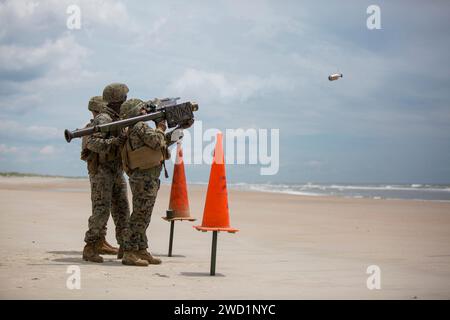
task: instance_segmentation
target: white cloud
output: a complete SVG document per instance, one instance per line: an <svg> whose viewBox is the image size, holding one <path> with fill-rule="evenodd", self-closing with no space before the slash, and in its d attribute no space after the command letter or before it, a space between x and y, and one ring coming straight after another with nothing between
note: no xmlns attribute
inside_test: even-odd
<svg viewBox="0 0 450 320"><path fill-rule="evenodd" d="M108 1L108 2L100 0L93 1L91 0L86 0L81 3L81 7L83 12L90 21L102 24L108 26L112 26L120 28L130 28L132 29L136 27L136 25L130 18L126 6L122 2L118 1Z"/></svg>
<svg viewBox="0 0 450 320"><path fill-rule="evenodd" d="M8 146L4 144L0 144L0 154L14 154L18 152L18 148L16 147L8 147Z"/></svg>
<svg viewBox="0 0 450 320"><path fill-rule="evenodd" d="M136 39L132 45L139 50L143 47L145 47L151 44L151 46L159 45L163 45L163 29L168 23L168 17L162 16L153 21L149 27L143 28L141 26L135 25L132 30L135 30Z"/></svg>
<svg viewBox="0 0 450 320"><path fill-rule="evenodd" d="M3 155L2 160L5 164L11 162L15 164L20 163L26 163L36 160L33 155L37 151L37 147L19 146L9 146L5 144L0 144L0 155Z"/></svg>
<svg viewBox="0 0 450 320"><path fill-rule="evenodd" d="M39 150L39 154L48 156L49 155L54 155L56 152L56 148L54 146L48 145L46 146L45 146Z"/></svg>
<svg viewBox="0 0 450 320"><path fill-rule="evenodd" d="M48 126L41 126L37 125L25 126L15 121L9 120L2 120L0 123L0 137L21 137L25 140L46 140L57 139L61 140L63 136L63 131L57 128Z"/></svg>
<svg viewBox="0 0 450 320"><path fill-rule="evenodd" d="M5 144L0 144L0 170L9 171L15 171L17 167L23 167L23 165L31 166L30 165L36 166L42 165L48 161L54 161L61 160L61 156L63 157L67 155L64 151L64 147L57 147L53 145L36 146L38 145L28 146L24 145L18 146L13 146ZM18 171L24 170L29 170L25 168Z"/></svg>
<svg viewBox="0 0 450 320"><path fill-rule="evenodd" d="M292 87L288 80L278 77L272 76L264 78L251 75L247 76L237 75L225 75L225 73L215 72L211 72L190 68L184 71L182 75L173 80L169 85L167 91L170 92L176 92L180 95L187 98L194 98L203 102L218 103L244 102L249 99L268 89L272 91L281 91L290 90Z"/></svg>
<svg viewBox="0 0 450 320"><path fill-rule="evenodd" d="M5 111L12 112L18 114L29 112L43 101L42 97L36 93L22 94L15 93L3 96L0 100L0 110ZM0 124L0 132L2 127L2 124ZM4 89L7 90L7 88Z"/></svg>
<svg viewBox="0 0 450 320"><path fill-rule="evenodd" d="M27 128L26 129L27 132L34 136L37 136L49 138L54 138L58 137L58 138L62 137L61 132L61 131L56 128L52 127L44 126L36 126L34 125Z"/></svg>
<svg viewBox="0 0 450 320"><path fill-rule="evenodd" d="M5 45L0 45L0 71L12 71L19 72L28 69L43 69L42 72L51 73L55 71L68 73L78 71L81 61L88 55L88 50L76 42L73 36L69 34L65 34L60 38L54 41L48 40L37 46Z"/></svg>
<svg viewBox="0 0 450 320"><path fill-rule="evenodd" d="M126 7L122 1L110 0L106 1L102 0L42 0L38 1L28 0L8 0L0 3L0 25L4 35L0 39L7 39L12 36L21 39L21 34L14 34L19 31L28 35L33 35L40 40L44 39L51 35L55 36L67 30L66 25L66 20L69 16L66 11L68 6L77 4L80 8L81 14L82 27L114 27L116 31L120 29L130 30L136 26L130 18Z"/></svg>
<svg viewBox="0 0 450 320"><path fill-rule="evenodd" d="M35 13L37 6L38 8L38 3L34 1L24 1L18 0L20 1L7 1L3 3L0 4L0 13L2 14L6 14L15 15L17 18L22 19L29 17L34 13Z"/></svg>
<svg viewBox="0 0 450 320"><path fill-rule="evenodd" d="M79 87L88 86L99 81L101 72L93 68L91 56L94 52L90 48L93 40L116 37L121 33L126 36L139 34L136 23L130 18L125 4L121 1L112 0L108 1L98 0L66 0L62 1L50 0L38 1L26 0L0 2L0 72L0 109L13 113L30 112L30 106L39 110L51 108L48 102L48 92L70 92ZM66 20L69 16L66 11L67 7L74 4L81 8L82 25L81 30L69 30L66 26Z"/></svg>

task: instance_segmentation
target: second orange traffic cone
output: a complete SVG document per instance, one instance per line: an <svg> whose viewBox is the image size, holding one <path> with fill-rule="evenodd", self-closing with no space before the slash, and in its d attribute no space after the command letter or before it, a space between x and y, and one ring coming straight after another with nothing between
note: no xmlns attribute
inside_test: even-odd
<svg viewBox="0 0 450 320"><path fill-rule="evenodd" d="M222 137L222 133L218 133L214 153L214 157L211 169L206 199L203 215L203 218L201 226L195 226L196 229L200 231L225 231L233 233L240 230L231 227L230 225L228 201L226 177Z"/></svg>

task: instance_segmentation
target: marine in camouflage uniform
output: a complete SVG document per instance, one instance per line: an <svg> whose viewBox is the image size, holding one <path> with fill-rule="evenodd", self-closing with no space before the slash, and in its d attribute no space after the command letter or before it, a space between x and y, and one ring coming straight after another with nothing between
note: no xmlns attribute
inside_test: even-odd
<svg viewBox="0 0 450 320"><path fill-rule="evenodd" d="M87 148L87 141L88 137L84 136L82 140L81 156L81 160L86 161L90 180L92 176L95 176L96 170L98 163L98 154L91 151ZM93 117L90 121L85 127L90 127L94 124L94 120L103 110L105 106L106 108L106 103L101 96L93 96L89 101L88 106L88 110L92 112ZM107 227L107 220L100 233L101 237L100 239L100 243L98 246L98 253L101 254L118 255L118 248L114 247L108 243L106 239ZM94 202L91 207L95 207ZM92 186L92 180L91 183Z"/></svg>
<svg viewBox="0 0 450 320"><path fill-rule="evenodd" d="M129 220L129 229L127 235L124 240L124 255L122 261L123 264L130 265L145 266L149 264L160 264L161 260L152 256L148 250L148 240L146 235L146 231L150 223L152 212L160 185L160 181L159 177L162 169L162 164L164 160L169 158L169 152L167 148L170 136L165 134L166 127L164 122L159 122L155 129L150 128L145 122L139 122L127 128L127 133L128 139L122 151L122 158L124 167L129 177L129 181L132 193L133 203L133 211ZM143 114L145 114L144 103L138 99L129 99L121 107L121 118L125 119ZM146 149L147 153L141 157L141 161L136 168L136 163L133 159L131 153Z"/></svg>
<svg viewBox="0 0 450 320"><path fill-rule="evenodd" d="M110 211L116 227L116 240L122 248L123 243L123 239L126 232L129 215L129 206L127 196L127 188L123 173L120 152L121 147L125 141L126 137L121 130L108 133L97 133L88 137L86 144L87 149L98 155L98 162L95 173L90 174L91 187L92 215L89 219L88 224L88 230L85 236L86 245L83 252L83 258L88 261L97 262L103 262L103 258L99 254L100 241L102 237L102 231L108 219ZM107 104L99 115L94 118L93 125L97 125L109 123L113 121L119 120L120 105L126 100L126 96L128 92L128 88L125 84L114 83L105 87L103 94L103 99ZM119 249L118 258L121 258L121 253Z"/></svg>

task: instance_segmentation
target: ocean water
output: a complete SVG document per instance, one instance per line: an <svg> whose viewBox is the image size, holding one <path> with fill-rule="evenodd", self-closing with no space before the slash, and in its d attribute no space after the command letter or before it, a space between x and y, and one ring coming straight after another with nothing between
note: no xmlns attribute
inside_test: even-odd
<svg viewBox="0 0 450 320"><path fill-rule="evenodd" d="M352 198L390 199L422 200L445 201L450 201L450 185L418 184L320 184L316 183L294 184L274 184L270 183L264 184L257 184L238 183L234 184L229 184L229 187L240 190L281 193L287 194L309 196L334 196Z"/></svg>

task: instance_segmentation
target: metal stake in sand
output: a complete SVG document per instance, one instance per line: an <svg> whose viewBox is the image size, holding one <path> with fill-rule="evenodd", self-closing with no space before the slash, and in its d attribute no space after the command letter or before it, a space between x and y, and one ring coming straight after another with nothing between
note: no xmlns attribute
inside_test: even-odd
<svg viewBox="0 0 450 320"><path fill-rule="evenodd" d="M217 237L218 231L213 231L212 241L211 260L210 275L213 276L215 275L216 263L217 242Z"/></svg>
<svg viewBox="0 0 450 320"><path fill-rule="evenodd" d="M174 228L175 222L173 219L171 222L170 231L169 246L168 257L172 257L173 238L174 232Z"/></svg>
<svg viewBox="0 0 450 320"><path fill-rule="evenodd" d="M166 217L162 217L162 219L170 223L169 246L168 253L168 257L172 257L173 244L174 234L175 221L185 221L183 220L190 221L195 221L196 219L192 217L188 216L189 217L174 217L177 213L172 210L167 210L166 213Z"/></svg>

